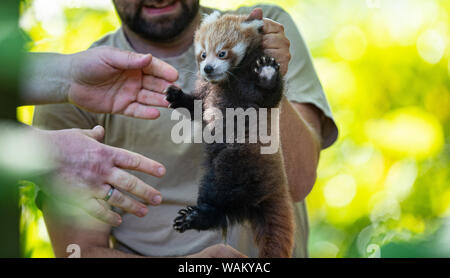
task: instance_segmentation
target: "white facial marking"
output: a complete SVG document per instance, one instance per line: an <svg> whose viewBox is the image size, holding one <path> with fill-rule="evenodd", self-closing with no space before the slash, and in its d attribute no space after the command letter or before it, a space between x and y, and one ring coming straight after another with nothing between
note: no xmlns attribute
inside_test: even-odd
<svg viewBox="0 0 450 278"><path fill-rule="evenodd" d="M209 44L207 39L205 42L205 51L208 52L209 52Z"/></svg>
<svg viewBox="0 0 450 278"><path fill-rule="evenodd" d="M261 69L260 76L269 80L271 80L276 72L275 68L274 68L270 66L265 66Z"/></svg>
<svg viewBox="0 0 450 278"><path fill-rule="evenodd" d="M199 69L201 74L203 75L204 71L205 70L203 70L206 65L206 60L205 62L204 60L200 62L199 65Z"/></svg>
<svg viewBox="0 0 450 278"><path fill-rule="evenodd" d="M237 59L236 64L239 64L242 60L244 58L247 47L247 44L243 42L239 42L237 45L232 48L233 53L237 55Z"/></svg>
<svg viewBox="0 0 450 278"><path fill-rule="evenodd" d="M217 53L221 50L222 50L223 46L224 48L225 43L223 42L219 44L218 44L215 50L216 54Z"/></svg>
<svg viewBox="0 0 450 278"><path fill-rule="evenodd" d="M202 24L209 24L214 22L220 17L220 13L218 11L214 11L214 12L208 15L205 14L203 20Z"/></svg>
<svg viewBox="0 0 450 278"><path fill-rule="evenodd" d="M195 42L194 47L195 51L195 55L197 56L200 55L200 54L203 50L200 43L199 42Z"/></svg>
<svg viewBox="0 0 450 278"><path fill-rule="evenodd" d="M200 72L201 75L206 79L210 81L220 81L226 78L227 74L225 73L229 70L230 66L229 62L225 60L222 60L218 58L214 55L209 54L205 60L200 62L199 66ZM204 69L206 65L209 65L213 67L214 71L209 75L205 73Z"/></svg>

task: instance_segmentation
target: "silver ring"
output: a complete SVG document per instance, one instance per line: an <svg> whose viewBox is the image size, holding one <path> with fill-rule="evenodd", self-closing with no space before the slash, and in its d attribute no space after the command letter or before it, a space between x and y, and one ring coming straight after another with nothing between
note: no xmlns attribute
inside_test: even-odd
<svg viewBox="0 0 450 278"><path fill-rule="evenodd" d="M111 187L108 192L106 196L105 196L103 200L106 202L110 199L113 194L113 193L115 189L115 188L111 186Z"/></svg>

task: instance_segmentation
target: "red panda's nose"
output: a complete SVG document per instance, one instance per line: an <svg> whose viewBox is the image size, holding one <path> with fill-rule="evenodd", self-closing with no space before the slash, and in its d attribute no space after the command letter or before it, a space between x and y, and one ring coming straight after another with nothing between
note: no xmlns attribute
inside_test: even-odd
<svg viewBox="0 0 450 278"><path fill-rule="evenodd" d="M210 74L213 73L214 69L211 65L207 64L209 65L207 65L204 67L204 71L206 74Z"/></svg>

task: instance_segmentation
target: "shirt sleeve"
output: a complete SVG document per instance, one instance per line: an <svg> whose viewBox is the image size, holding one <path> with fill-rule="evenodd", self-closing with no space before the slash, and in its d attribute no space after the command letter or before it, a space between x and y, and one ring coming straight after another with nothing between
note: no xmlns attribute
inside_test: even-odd
<svg viewBox="0 0 450 278"><path fill-rule="evenodd" d="M99 124L100 124L97 119L93 114L84 111L73 105L69 104L52 104L48 105L40 105L36 106L33 118L33 126L41 129L50 130L55 130L75 128L86 129L90 129Z"/></svg>
<svg viewBox="0 0 450 278"><path fill-rule="evenodd" d="M309 103L313 105L323 112L323 116L321 120L323 141L322 147L326 148L330 146L336 141L338 134L338 130L325 94L313 65L311 56L303 38L300 33L295 23L290 15L280 7L271 5L258 5L256 6L239 8L237 12L241 14L247 14L257 7L263 10L264 17L269 18L284 25L286 35L291 42L290 51L292 57L290 62L288 71L285 77L286 83L286 96L288 100L300 103Z"/></svg>

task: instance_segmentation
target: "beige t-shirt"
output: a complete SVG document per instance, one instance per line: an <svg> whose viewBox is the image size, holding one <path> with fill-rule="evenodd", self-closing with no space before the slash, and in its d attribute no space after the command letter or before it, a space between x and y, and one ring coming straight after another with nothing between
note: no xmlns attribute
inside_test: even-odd
<svg viewBox="0 0 450 278"><path fill-rule="evenodd" d="M198 252L211 245L224 242L220 231L196 231L190 230L180 234L172 228L173 221L179 210L187 205L195 205L197 196L199 182L203 172L201 165L203 154L203 144L175 144L171 139L171 130L176 122L170 119L172 109L160 109L162 115L156 120L142 120L116 115L88 113L70 104L36 106L33 125L45 129L90 128L96 125L104 125L106 131L105 144L130 150L160 162L166 166L167 174L161 179L135 172L138 177L161 192L163 197L163 203L157 207L151 207L148 214L143 219L130 214L123 214L123 223L118 227L112 229L112 234L118 243L116 248L128 252L149 256L181 256ZM286 78L288 84L286 94L288 100L303 103L311 103L318 107L325 115L323 123L324 147L331 145L337 138L337 129L332 118L331 112L319 81L312 64L309 53L301 36L290 16L280 8L273 6L260 5L265 16L283 24L287 35L291 42L291 50L292 58ZM191 92L194 88L197 69L193 45L181 56L162 59L179 70L180 77L177 83L184 91ZM257 249L253 242L251 231L247 225L236 225L229 229L228 244L251 257L257 257ZM307 245L308 223L304 202L298 202L295 207L297 225L295 257L307 257ZM123 30L119 29L96 42L92 47L106 45L135 52L124 35ZM238 13L249 13L254 7L243 7L237 10ZM201 13L211 13L212 9L202 8Z"/></svg>

